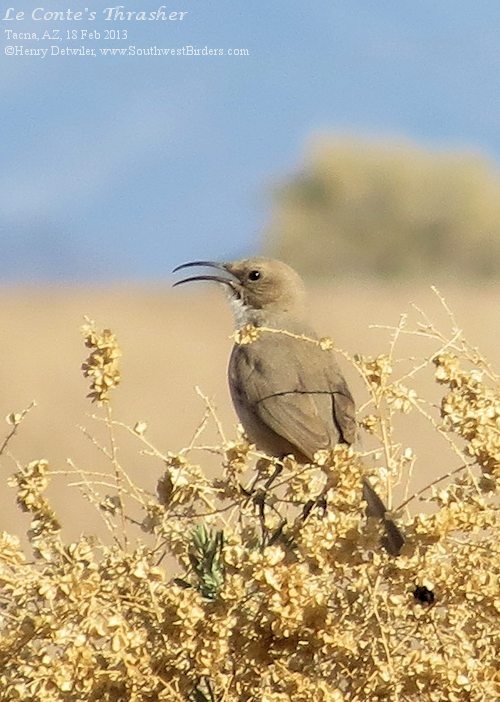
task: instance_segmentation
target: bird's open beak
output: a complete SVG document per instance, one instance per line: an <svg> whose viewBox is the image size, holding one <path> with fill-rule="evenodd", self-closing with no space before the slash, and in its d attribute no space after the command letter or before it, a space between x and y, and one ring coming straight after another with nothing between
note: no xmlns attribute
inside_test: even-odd
<svg viewBox="0 0 500 702"><path fill-rule="evenodd" d="M213 281L225 284L229 287L235 296L240 297L241 295L241 285L235 277L224 277L220 275L210 275L207 274L188 277L174 283L173 287L189 282L198 281ZM232 275L225 264L211 261L195 261L182 264L173 269L173 273L186 268L195 266L215 268L231 275Z"/></svg>

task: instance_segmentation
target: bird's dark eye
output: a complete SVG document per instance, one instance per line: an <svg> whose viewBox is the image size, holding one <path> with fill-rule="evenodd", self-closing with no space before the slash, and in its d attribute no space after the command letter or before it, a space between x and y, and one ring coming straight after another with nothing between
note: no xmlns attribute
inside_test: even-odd
<svg viewBox="0 0 500 702"><path fill-rule="evenodd" d="M248 279L252 281L254 281L258 280L261 276L261 274L259 270L252 270L248 275Z"/></svg>

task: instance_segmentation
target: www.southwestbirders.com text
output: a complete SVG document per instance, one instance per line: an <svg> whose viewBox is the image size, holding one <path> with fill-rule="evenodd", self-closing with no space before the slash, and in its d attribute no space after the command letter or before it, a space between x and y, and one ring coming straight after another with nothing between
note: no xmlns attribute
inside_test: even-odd
<svg viewBox="0 0 500 702"><path fill-rule="evenodd" d="M186 56L209 57L215 56L242 57L250 55L249 49L230 48L226 49L204 47L200 48L189 45L177 48L166 48L154 46L141 48L134 45L123 48L110 47L100 48L88 47L84 45L77 47L51 45L50 47L31 48L23 45L10 45L5 47L4 53L9 56L31 56L43 59L48 56L91 57L103 56L110 57L127 56L131 57L136 56L143 57Z"/></svg>

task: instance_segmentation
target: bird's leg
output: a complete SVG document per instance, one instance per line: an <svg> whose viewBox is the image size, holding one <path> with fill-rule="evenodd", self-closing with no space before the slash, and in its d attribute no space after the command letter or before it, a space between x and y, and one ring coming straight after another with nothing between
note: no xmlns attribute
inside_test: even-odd
<svg viewBox="0 0 500 702"><path fill-rule="evenodd" d="M267 480L264 485L264 490L268 490L276 479L281 473L283 470L283 464L282 462L278 462L275 464L275 468L272 474Z"/></svg>
<svg viewBox="0 0 500 702"><path fill-rule="evenodd" d="M245 493L250 496L254 493L257 483L262 479L262 475L261 475L263 471L261 466L264 462L266 469L269 462L269 460L264 458L259 458L256 464L255 476L251 484L248 488L241 488Z"/></svg>
<svg viewBox="0 0 500 702"><path fill-rule="evenodd" d="M262 546L266 547L266 540L269 533L268 529L265 524L265 510L266 504L272 508L274 506L266 502L267 492L273 483L283 470L283 464L280 462L275 464L275 468L273 472L265 482L263 488L257 491L252 498L255 504L259 507L259 511L262 533ZM255 490L255 486L260 476L257 477L252 486L252 491ZM279 527L278 531L283 530L283 524Z"/></svg>
<svg viewBox="0 0 500 702"><path fill-rule="evenodd" d="M322 517L324 517L328 509L327 502L327 494L330 489L334 487L334 486L328 474L326 474L326 481L319 494L313 499L308 500L304 505L302 513L302 520L305 521L311 513L313 509L317 508L322 510Z"/></svg>
<svg viewBox="0 0 500 702"><path fill-rule="evenodd" d="M283 463L274 459L273 460L262 458L257 464L257 474L248 488L241 486L241 490L248 497L247 504L251 500L257 509L258 517L261 530L261 548L263 549L272 544L284 538L283 530L287 524L287 520L281 516L279 512L273 504L273 495L267 493L270 487L283 470ZM266 517L270 512L265 509L273 511L280 517L280 522L277 527L270 528L266 522ZM267 478L262 476L262 473L267 472L270 467L273 469L271 474ZM261 480L265 480L263 487L256 487Z"/></svg>
<svg viewBox="0 0 500 702"><path fill-rule="evenodd" d="M260 459L257 463L257 469L255 477L248 488L240 485L241 490L246 496L250 497L255 494L258 482L263 479L261 475L262 471L259 468L259 464L262 460L269 464L269 459ZM274 463L273 460L274 469L273 473L269 476L264 484L263 489L264 491L268 490L277 477L279 476L283 469L282 463Z"/></svg>
<svg viewBox="0 0 500 702"><path fill-rule="evenodd" d="M284 532L285 527L289 524L286 518L280 515L279 511L271 504L267 504L265 501L265 496L262 492L262 497L263 499L258 502L259 508L259 520L261 527L262 540L261 543L261 550L278 542L280 542L286 545L289 541L289 539ZM280 517L280 521L277 527L273 528L269 527L266 523L266 515L265 510L266 506L276 513L276 515Z"/></svg>
<svg viewBox="0 0 500 702"><path fill-rule="evenodd" d="M265 522L265 495L260 490L259 493L255 496L254 500L254 504L258 507L259 513L259 519L261 531L261 547L262 551L266 546L266 542L267 530Z"/></svg>

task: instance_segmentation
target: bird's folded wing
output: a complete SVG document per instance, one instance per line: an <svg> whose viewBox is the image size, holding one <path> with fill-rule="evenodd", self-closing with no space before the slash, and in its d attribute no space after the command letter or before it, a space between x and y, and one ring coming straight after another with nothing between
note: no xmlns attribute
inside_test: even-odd
<svg viewBox="0 0 500 702"><path fill-rule="evenodd" d="M341 372L332 356L320 349L300 341L286 339L277 344L271 335L251 344L237 347L233 352L230 367L230 381L245 405L254 412L264 425L288 442L310 460L318 450L329 448L340 442L352 443L355 435L354 403Z"/></svg>
<svg viewBox="0 0 500 702"><path fill-rule="evenodd" d="M331 444L331 433L327 425L320 415L321 398L332 404L330 395L318 395L296 391L276 393L263 398L255 405L255 409L260 419L274 432L289 442L308 458L312 459L316 451L328 448Z"/></svg>

